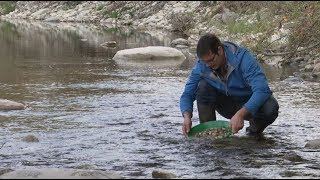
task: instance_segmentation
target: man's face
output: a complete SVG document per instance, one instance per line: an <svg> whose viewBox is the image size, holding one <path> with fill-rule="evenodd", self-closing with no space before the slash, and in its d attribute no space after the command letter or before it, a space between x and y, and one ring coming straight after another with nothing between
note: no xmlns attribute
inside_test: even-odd
<svg viewBox="0 0 320 180"><path fill-rule="evenodd" d="M211 51L207 54L201 57L202 60L206 65L207 66L215 70L219 69L225 62L224 59L225 57L224 56L223 49L220 45L218 48L218 53L216 54L212 53Z"/></svg>

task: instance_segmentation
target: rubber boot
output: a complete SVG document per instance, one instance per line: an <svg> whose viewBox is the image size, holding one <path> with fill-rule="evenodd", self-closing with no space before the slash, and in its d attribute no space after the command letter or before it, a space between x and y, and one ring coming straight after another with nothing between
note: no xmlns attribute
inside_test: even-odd
<svg viewBox="0 0 320 180"><path fill-rule="evenodd" d="M249 122L250 126L246 128L246 134L249 136L260 136L262 135L264 130L267 126L265 125L264 124L262 120L258 120L250 119Z"/></svg>
<svg viewBox="0 0 320 180"><path fill-rule="evenodd" d="M209 121L215 121L216 119L216 115L214 105L210 104L206 105L207 104L201 104L197 103L198 112L200 121L200 123L208 122Z"/></svg>

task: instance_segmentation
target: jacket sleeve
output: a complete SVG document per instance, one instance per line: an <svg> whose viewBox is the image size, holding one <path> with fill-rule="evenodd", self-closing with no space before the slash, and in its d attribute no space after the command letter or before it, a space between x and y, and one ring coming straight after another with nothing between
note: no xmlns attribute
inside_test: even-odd
<svg viewBox="0 0 320 180"><path fill-rule="evenodd" d="M183 92L180 98L180 109L182 114L187 111L188 112L193 113L193 102L195 101L196 93L199 81L201 80L201 75L200 70L199 63L196 63L192 70L188 80L186 84Z"/></svg>
<svg viewBox="0 0 320 180"><path fill-rule="evenodd" d="M252 95L250 99L244 104L244 107L253 115L254 115L270 96L272 93L268 85L268 82L264 72L257 62L253 55L248 51L247 50L244 54L242 62L240 66L241 69L243 73L243 76L245 80L250 87L252 91Z"/></svg>

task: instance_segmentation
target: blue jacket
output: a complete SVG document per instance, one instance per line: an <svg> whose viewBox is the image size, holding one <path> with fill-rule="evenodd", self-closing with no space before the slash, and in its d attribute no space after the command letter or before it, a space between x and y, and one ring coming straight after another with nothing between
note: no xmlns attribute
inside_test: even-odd
<svg viewBox="0 0 320 180"><path fill-rule="evenodd" d="M254 115L262 104L269 98L272 93L268 85L267 79L263 71L256 61L252 54L245 48L241 47L234 43L225 41L224 44L224 48L226 53L228 66L228 74L226 84L222 81L216 76L214 74L210 68L205 65L201 59L198 60L192 69L191 73L187 82L183 93L180 98L180 109L182 114L186 111L193 113L193 103L195 100L197 88L199 81L203 78L220 92L228 96L241 96L250 97L250 99L245 103L243 107L247 110L253 115Z"/></svg>

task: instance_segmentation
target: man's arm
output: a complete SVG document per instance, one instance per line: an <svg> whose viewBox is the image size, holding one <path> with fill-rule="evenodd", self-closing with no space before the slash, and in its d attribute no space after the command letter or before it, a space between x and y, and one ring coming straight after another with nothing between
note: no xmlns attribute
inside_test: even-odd
<svg viewBox="0 0 320 180"><path fill-rule="evenodd" d="M191 119L192 117L193 107L193 103L195 100L196 92L198 85L198 84L201 79L201 74L200 72L199 61L193 68L190 75L188 80L186 84L183 92L180 98L180 109L183 117L183 113L186 112L190 112L191 114Z"/></svg>
<svg viewBox="0 0 320 180"><path fill-rule="evenodd" d="M182 129L184 136L188 136L187 135L189 132L192 126L192 120L191 122L192 115L191 113L186 111L186 112L183 113L184 120L183 124Z"/></svg>
<svg viewBox="0 0 320 180"><path fill-rule="evenodd" d="M253 115L254 115L263 104L269 98L272 93L268 85L268 82L265 74L262 69L257 62L250 52L247 51L243 57L244 58L242 63L240 67L243 73L244 78L248 83L251 88L252 92L252 96L250 98L247 103L244 104L244 108Z"/></svg>
<svg viewBox="0 0 320 180"><path fill-rule="evenodd" d="M184 120L182 128L183 133L186 137L187 134L190 130L192 123L191 119L193 115L192 116L193 108L193 102L195 101L196 91L198 84L201 78L201 74L199 73L200 69L198 66L199 66L199 63L197 63L192 70L187 83L186 83L184 91L181 96L180 99L180 109Z"/></svg>
<svg viewBox="0 0 320 180"><path fill-rule="evenodd" d="M256 60L248 50L244 55L243 58L242 63L240 67L243 74L244 80L248 83L251 88L252 92L252 94L250 98L244 105L230 120L229 124L231 128L233 133L238 133L239 130L243 128L244 124L244 119L246 115L250 114L250 112L253 116L263 104L269 97L272 93L268 86L267 79L262 69L259 65Z"/></svg>

